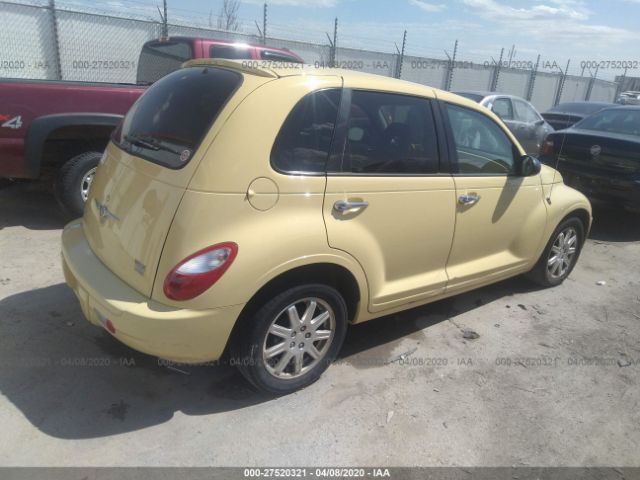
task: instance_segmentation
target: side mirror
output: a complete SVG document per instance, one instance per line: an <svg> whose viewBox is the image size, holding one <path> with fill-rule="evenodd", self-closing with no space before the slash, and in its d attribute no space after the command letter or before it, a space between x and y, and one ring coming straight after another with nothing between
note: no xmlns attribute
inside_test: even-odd
<svg viewBox="0 0 640 480"><path fill-rule="evenodd" d="M538 158L534 157L530 155L524 155L516 160L515 170L517 175L524 176L531 176L539 174L541 170L541 164Z"/></svg>

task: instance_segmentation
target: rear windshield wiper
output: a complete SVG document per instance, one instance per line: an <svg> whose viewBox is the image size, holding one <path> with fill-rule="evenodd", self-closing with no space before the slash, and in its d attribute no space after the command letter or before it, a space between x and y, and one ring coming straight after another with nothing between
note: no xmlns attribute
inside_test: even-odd
<svg viewBox="0 0 640 480"><path fill-rule="evenodd" d="M162 150L178 155L182 153L175 149L168 146L161 141L150 136L146 135L137 135L125 135L124 140L133 145L144 148L150 149L156 151Z"/></svg>

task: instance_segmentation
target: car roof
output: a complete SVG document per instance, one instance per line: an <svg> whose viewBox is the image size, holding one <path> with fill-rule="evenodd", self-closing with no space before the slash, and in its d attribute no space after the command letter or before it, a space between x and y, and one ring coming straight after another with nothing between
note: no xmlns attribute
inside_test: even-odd
<svg viewBox="0 0 640 480"><path fill-rule="evenodd" d="M497 92L481 91L467 90L456 90L452 92L459 95L464 94L477 95L485 97L496 96L506 97L518 99L526 101L526 99L515 95Z"/></svg>
<svg viewBox="0 0 640 480"><path fill-rule="evenodd" d="M299 56L287 48L270 47L270 46L229 39L222 39L203 37L174 35L163 38L158 38L147 41L145 44L151 44L175 41L188 42L198 41L213 42L225 45L243 45L261 50L266 50L276 52L280 52L295 56Z"/></svg>
<svg viewBox="0 0 640 480"><path fill-rule="evenodd" d="M579 102L568 102L559 104L549 109L546 113L556 113L560 112L579 113L595 113L595 112L608 107L616 107L616 104L608 102L597 102L581 101Z"/></svg>
<svg viewBox="0 0 640 480"><path fill-rule="evenodd" d="M279 62L266 63L259 61L223 59L208 59L194 59L184 63L183 68L198 66L215 66L226 68L261 77L280 78L296 76L333 76L343 78L344 86L356 88L371 88L377 90L386 90L395 93L424 96L449 101L487 113L485 109L472 100L429 86L385 76L345 69L335 68L320 68L314 65Z"/></svg>
<svg viewBox="0 0 640 480"><path fill-rule="evenodd" d="M604 110L623 110L640 111L640 105L619 105L613 104L613 105L607 108L603 109Z"/></svg>

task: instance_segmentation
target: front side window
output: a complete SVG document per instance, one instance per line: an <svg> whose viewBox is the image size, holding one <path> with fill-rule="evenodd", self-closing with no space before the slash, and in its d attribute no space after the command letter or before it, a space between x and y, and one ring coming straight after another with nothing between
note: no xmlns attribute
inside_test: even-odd
<svg viewBox="0 0 640 480"><path fill-rule="evenodd" d="M111 138L115 144L127 152L155 163L175 169L183 167L191 158L223 107L242 83L242 75L236 72L214 67L192 67L173 72L152 85L133 105Z"/></svg>
<svg viewBox="0 0 640 480"><path fill-rule="evenodd" d="M308 94L295 106L287 118L276 139L271 154L271 161L274 168L279 171L291 173L325 173L338 112L341 94L341 89L327 89Z"/></svg>
<svg viewBox="0 0 640 480"><path fill-rule="evenodd" d="M249 47L241 45L212 45L209 50L209 55L211 58L234 59L252 59L251 50Z"/></svg>
<svg viewBox="0 0 640 480"><path fill-rule="evenodd" d="M514 99L516 115L517 113L518 120L527 123L532 123L539 122L540 118L534 109L527 103L521 100Z"/></svg>
<svg viewBox="0 0 640 480"><path fill-rule="evenodd" d="M467 108L447 103L446 108L454 139L458 165L457 172L463 174L475 174L506 175L512 173L514 169L514 160L516 152L514 145L504 131L492 119L481 113Z"/></svg>
<svg viewBox="0 0 640 480"><path fill-rule="evenodd" d="M503 120L513 120L514 118L512 104L509 98L497 98L493 103L492 111L497 115Z"/></svg>
<svg viewBox="0 0 640 480"><path fill-rule="evenodd" d="M439 159L436 133L430 101L423 98L379 92L365 91L354 91L352 95L351 107L347 127L347 134L343 162L343 171L358 174L426 174L437 173L439 169Z"/></svg>

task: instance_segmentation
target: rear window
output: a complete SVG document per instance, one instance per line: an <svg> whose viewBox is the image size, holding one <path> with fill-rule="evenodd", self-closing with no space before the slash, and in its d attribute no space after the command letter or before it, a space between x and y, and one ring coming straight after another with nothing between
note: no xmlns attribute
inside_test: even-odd
<svg viewBox="0 0 640 480"><path fill-rule="evenodd" d="M180 68L183 63L193 58L192 49L190 43L182 42L153 42L144 45L141 52L138 65L137 78L137 83L142 84L151 84L168 74Z"/></svg>
<svg viewBox="0 0 640 480"><path fill-rule="evenodd" d="M640 136L640 110L619 108L615 108L602 111L591 116L578 123L575 128L587 130L616 133L638 136Z"/></svg>
<svg viewBox="0 0 640 480"><path fill-rule="evenodd" d="M302 63L298 58L283 53L266 50L261 50L260 55L261 59L265 60L269 60L277 62Z"/></svg>
<svg viewBox="0 0 640 480"><path fill-rule="evenodd" d="M189 161L220 112L242 82L242 77L239 73L215 67L192 67L171 73L150 87L131 108L114 134L113 139L114 143L125 151L155 163L175 169L181 168Z"/></svg>
<svg viewBox="0 0 640 480"><path fill-rule="evenodd" d="M250 47L241 45L212 45L209 50L209 56L212 58L235 59L252 59L251 51Z"/></svg>

